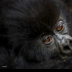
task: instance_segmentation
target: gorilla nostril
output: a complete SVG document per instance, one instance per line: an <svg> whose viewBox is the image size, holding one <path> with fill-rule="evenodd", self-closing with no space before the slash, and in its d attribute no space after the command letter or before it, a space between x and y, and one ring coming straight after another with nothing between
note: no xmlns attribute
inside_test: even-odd
<svg viewBox="0 0 72 72"><path fill-rule="evenodd" d="M69 43L69 47L71 48L72 51L72 41L70 41Z"/></svg>
<svg viewBox="0 0 72 72"><path fill-rule="evenodd" d="M70 55L72 52L69 46L64 46L62 49L62 53L68 55Z"/></svg>
<svg viewBox="0 0 72 72"><path fill-rule="evenodd" d="M72 41L69 42L72 44Z"/></svg>
<svg viewBox="0 0 72 72"><path fill-rule="evenodd" d="M66 46L62 49L66 50L70 50L69 46Z"/></svg>

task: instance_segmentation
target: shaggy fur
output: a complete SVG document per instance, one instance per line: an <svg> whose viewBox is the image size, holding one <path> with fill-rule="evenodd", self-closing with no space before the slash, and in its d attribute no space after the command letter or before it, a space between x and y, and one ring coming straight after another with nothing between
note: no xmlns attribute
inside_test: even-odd
<svg viewBox="0 0 72 72"><path fill-rule="evenodd" d="M61 13L69 26L69 30L71 30L70 28L72 27L70 21L70 19L68 11L66 11L65 7L64 7L62 2L58 0L0 0L0 69L63 69L61 68L66 69L72 68L72 57L68 56L70 57L65 56L64 59L57 51L53 50L52 51L52 47L48 52L48 48L44 45L41 43L41 39L43 36L43 34L48 34L53 35L53 28Z"/></svg>

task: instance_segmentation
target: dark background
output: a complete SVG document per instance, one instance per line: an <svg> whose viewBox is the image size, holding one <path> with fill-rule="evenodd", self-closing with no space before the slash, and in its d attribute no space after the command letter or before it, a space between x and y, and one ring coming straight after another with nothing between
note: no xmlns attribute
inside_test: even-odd
<svg viewBox="0 0 72 72"><path fill-rule="evenodd" d="M70 11L71 15L71 21L72 19L72 0L62 0L66 5Z"/></svg>
<svg viewBox="0 0 72 72"><path fill-rule="evenodd" d="M67 6L70 10L72 13L72 0L62 0Z"/></svg>
<svg viewBox="0 0 72 72"><path fill-rule="evenodd" d="M64 1L68 6L72 7L72 0L61 0Z"/></svg>

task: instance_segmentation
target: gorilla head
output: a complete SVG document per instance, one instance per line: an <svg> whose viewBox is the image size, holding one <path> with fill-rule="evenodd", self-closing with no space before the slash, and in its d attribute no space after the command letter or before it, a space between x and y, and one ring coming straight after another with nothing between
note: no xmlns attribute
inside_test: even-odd
<svg viewBox="0 0 72 72"><path fill-rule="evenodd" d="M62 57L66 55L71 55L72 53L72 45L71 47L72 37L70 35L71 32L70 31L71 26L69 14L66 10L61 2L62 1L56 0L1 0L0 7L0 43L1 51L0 56L1 54L0 60L1 64L0 66L5 65L8 67L6 68L26 68L24 69L31 68L58 68L57 66L59 65L60 69L61 68L65 67L64 63L62 61ZM70 61L66 62L69 63ZM4 57L3 54L4 54L5 54ZM1 57L3 56L3 59ZM69 25L70 27L68 27ZM5 51L6 49L6 53ZM69 60L71 60L70 58Z"/></svg>

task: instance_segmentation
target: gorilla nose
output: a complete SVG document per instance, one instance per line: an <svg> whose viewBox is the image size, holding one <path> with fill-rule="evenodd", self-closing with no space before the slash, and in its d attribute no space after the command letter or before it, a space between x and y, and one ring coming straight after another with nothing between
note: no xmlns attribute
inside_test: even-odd
<svg viewBox="0 0 72 72"><path fill-rule="evenodd" d="M61 48L61 53L67 55L71 55L72 53L72 51L70 47L69 46L65 46Z"/></svg>

